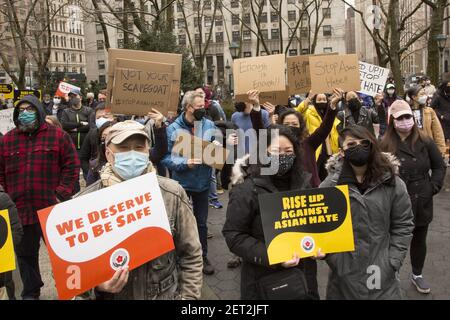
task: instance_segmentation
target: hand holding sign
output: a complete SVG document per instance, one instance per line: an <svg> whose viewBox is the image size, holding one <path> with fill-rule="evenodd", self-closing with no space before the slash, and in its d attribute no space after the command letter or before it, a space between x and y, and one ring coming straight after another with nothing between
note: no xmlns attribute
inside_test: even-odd
<svg viewBox="0 0 450 320"><path fill-rule="evenodd" d="M269 114L269 115L273 115L275 110L275 105L272 104L268 102L265 102L263 105L263 106L265 109Z"/></svg>
<svg viewBox="0 0 450 320"><path fill-rule="evenodd" d="M156 109L154 108L152 108L152 110L148 112L148 116L149 118L154 120L155 124L155 128L161 128L164 118L163 114Z"/></svg>
<svg viewBox="0 0 450 320"><path fill-rule="evenodd" d="M297 253L294 253L293 258L293 259L287 261L282 263L281 265L285 268L289 268L294 267L298 265L300 261L300 259Z"/></svg>
<svg viewBox="0 0 450 320"><path fill-rule="evenodd" d="M334 110L336 109L337 105L340 102L343 97L344 92L342 89L338 88L334 88L333 91L333 95L331 96L331 100L330 107Z"/></svg>
<svg viewBox="0 0 450 320"><path fill-rule="evenodd" d="M254 105L255 106L259 106L259 96L260 92L257 90L251 90L247 92L248 97L248 101Z"/></svg>
<svg viewBox="0 0 450 320"><path fill-rule="evenodd" d="M116 271L111 279L97 286L97 290L102 292L113 293L113 294L121 292L127 283L129 275L129 272L128 267L123 267L125 268L120 268Z"/></svg>

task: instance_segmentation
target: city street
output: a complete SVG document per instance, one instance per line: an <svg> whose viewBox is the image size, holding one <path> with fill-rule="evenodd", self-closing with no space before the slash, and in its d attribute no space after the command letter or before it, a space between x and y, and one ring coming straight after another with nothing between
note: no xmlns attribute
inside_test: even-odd
<svg viewBox="0 0 450 320"><path fill-rule="evenodd" d="M401 284L404 298L417 300L422 299L450 299L450 191L443 191L434 198L434 219L431 224L428 236L428 252L423 275L429 282L432 289L431 294L426 295L418 293L409 279L411 270L409 254L400 272ZM219 210L210 208L209 215L209 229L214 236L209 241L209 257L216 270L212 276L204 276L204 283L202 295L202 299L240 299L240 267L233 269L227 269L227 262L231 256L221 233L222 227L225 220L226 206L229 198L227 192L219 198L225 207ZM51 273L51 266L44 246L41 246L41 270L45 285L42 291L41 299L56 299L57 295ZM318 276L319 288L321 299L325 298L326 285L327 281L328 267L324 261L319 261ZM16 296L20 296L20 278L16 269L15 273L16 287ZM446 188L450 188L450 175L447 171Z"/></svg>

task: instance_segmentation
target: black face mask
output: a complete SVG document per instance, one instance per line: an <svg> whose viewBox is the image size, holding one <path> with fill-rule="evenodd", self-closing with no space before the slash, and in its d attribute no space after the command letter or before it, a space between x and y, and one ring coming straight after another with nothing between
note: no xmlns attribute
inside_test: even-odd
<svg viewBox="0 0 450 320"><path fill-rule="evenodd" d="M291 170L294 164L296 158L296 154L285 154L273 155L269 154L269 156L271 160L271 164L274 166L278 166L278 171L276 175L278 176L282 176L284 175Z"/></svg>
<svg viewBox="0 0 450 320"><path fill-rule="evenodd" d="M361 103L358 98L351 98L347 103L348 107L352 112L359 111L361 107Z"/></svg>
<svg viewBox="0 0 450 320"><path fill-rule="evenodd" d="M362 166L366 164L369 158L371 149L371 145L369 145L365 146L360 144L354 147L348 149L344 151L345 157L345 159L355 166L358 167Z"/></svg>
<svg viewBox="0 0 450 320"><path fill-rule="evenodd" d="M206 110L203 108L199 109L195 109L193 113L194 118L198 121L202 120L206 113Z"/></svg>
<svg viewBox="0 0 450 320"><path fill-rule="evenodd" d="M322 103L316 103L315 105L318 110L322 110L322 111L327 109L328 105L328 103L320 102Z"/></svg>
<svg viewBox="0 0 450 320"><path fill-rule="evenodd" d="M297 127L289 126L290 130L296 135L294 136L300 137L300 136L302 132L301 128Z"/></svg>

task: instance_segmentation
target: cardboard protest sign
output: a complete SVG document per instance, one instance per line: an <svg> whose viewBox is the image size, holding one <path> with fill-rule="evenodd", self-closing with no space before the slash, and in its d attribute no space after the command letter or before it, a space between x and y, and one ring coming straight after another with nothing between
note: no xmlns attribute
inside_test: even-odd
<svg viewBox="0 0 450 320"><path fill-rule="evenodd" d="M111 278L117 269L126 266L131 270L174 249L174 245L170 227L164 203L155 173L149 173L138 177L57 205L38 211L38 215L50 258L59 298L67 299L84 292Z"/></svg>
<svg viewBox="0 0 450 320"><path fill-rule="evenodd" d="M59 84L59 85L55 94L55 96L68 98L68 95L72 89L76 89L81 92L81 88L65 82L61 81Z"/></svg>
<svg viewBox="0 0 450 320"><path fill-rule="evenodd" d="M0 273L8 271L15 270L16 268L14 250L12 237L11 226L9 217L8 210L1 210L0 213Z"/></svg>
<svg viewBox="0 0 450 320"><path fill-rule="evenodd" d="M291 260L295 252L300 258L315 256L320 247L322 253L332 253L350 251L354 251L354 242L348 188L347 184L329 188L321 188L275 193L263 194L259 196L259 202L266 246L267 248L269 261L271 265Z"/></svg>
<svg viewBox="0 0 450 320"><path fill-rule="evenodd" d="M135 50L109 48L108 51L108 71L107 94L107 106L109 107L111 102L112 88L113 87L116 64L117 59L127 59L157 63L174 64L173 83L171 90L172 94L170 102L170 106L171 110L177 110L179 95L179 90L181 82L181 75L182 55L170 53L154 52Z"/></svg>
<svg viewBox="0 0 450 320"><path fill-rule="evenodd" d="M283 91L263 92L262 91L259 95L259 100L261 105L265 103L266 102L268 102L274 105L287 105L289 96L287 92L287 90ZM233 99L236 101L249 102L248 100L248 96L246 95L238 95Z"/></svg>
<svg viewBox="0 0 450 320"><path fill-rule="evenodd" d="M5 134L16 127L13 120L13 115L14 109L12 108L10 109L0 110L0 131L3 135Z"/></svg>
<svg viewBox="0 0 450 320"><path fill-rule="evenodd" d="M379 92L384 90L384 89L390 70L379 66L359 61L359 65L360 81L361 81L360 88L359 92L369 95L374 96Z"/></svg>
<svg viewBox="0 0 450 320"><path fill-rule="evenodd" d="M315 55L301 55L297 56L287 57L286 64L287 62L287 74L288 90L288 94L291 95L303 93L308 93L311 89L311 82L309 62L309 58ZM337 53L330 53L328 54L318 54L314 56L337 55Z"/></svg>
<svg viewBox="0 0 450 320"><path fill-rule="evenodd" d="M14 92L14 102L15 104L23 98L28 95L34 95L40 100L42 100L42 97L41 90L21 90L15 89Z"/></svg>
<svg viewBox="0 0 450 320"><path fill-rule="evenodd" d="M234 93L237 95L247 94L248 90L258 90L262 92L284 91L286 89L285 70L285 58L284 54L280 54L276 55L264 56L239 59L234 60L233 67Z"/></svg>
<svg viewBox="0 0 450 320"><path fill-rule="evenodd" d="M359 66L358 60L356 54L348 54L344 55L310 56L311 90L315 93L332 93L335 87L343 89L345 91L360 91Z"/></svg>
<svg viewBox="0 0 450 320"><path fill-rule="evenodd" d="M174 68L174 64L165 64L123 59L117 59L115 73L111 109L113 113L118 114L138 115L145 116L154 107L164 114L170 110L170 102L172 79Z"/></svg>
<svg viewBox="0 0 450 320"><path fill-rule="evenodd" d="M172 149L172 153L180 155L188 159L202 159L203 164L205 164L221 171L229 155L230 151L222 147L210 142L204 140L185 131L181 131Z"/></svg>

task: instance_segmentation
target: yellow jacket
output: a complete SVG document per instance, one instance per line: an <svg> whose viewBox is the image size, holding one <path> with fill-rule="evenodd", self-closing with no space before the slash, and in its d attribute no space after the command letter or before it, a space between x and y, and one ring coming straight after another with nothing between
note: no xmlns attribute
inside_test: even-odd
<svg viewBox="0 0 450 320"><path fill-rule="evenodd" d="M308 132L311 134L321 126L322 119L316 109L312 104L305 106L304 100L294 109L302 114L304 118ZM332 129L330 134L326 142L328 149L328 154L331 155L337 153L339 150L337 125L341 122L336 118L334 121ZM316 160L318 159L320 154L322 150L322 144L316 151Z"/></svg>

